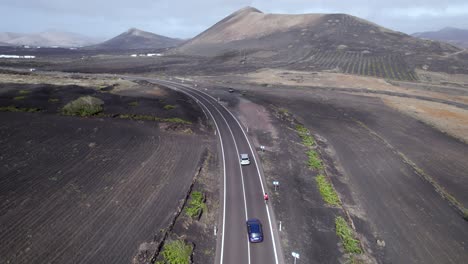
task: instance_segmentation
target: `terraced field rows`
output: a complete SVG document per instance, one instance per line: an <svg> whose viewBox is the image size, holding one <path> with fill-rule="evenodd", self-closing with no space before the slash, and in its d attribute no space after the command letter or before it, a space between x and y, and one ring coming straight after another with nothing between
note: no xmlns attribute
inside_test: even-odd
<svg viewBox="0 0 468 264"><path fill-rule="evenodd" d="M301 68L315 68L333 70L339 70L340 72L359 75L363 75L398 80L416 80L416 74L409 68L402 55L394 54L375 55L364 52L350 51L325 51L314 49L308 56L308 57L300 61L296 67Z"/></svg>
<svg viewBox="0 0 468 264"><path fill-rule="evenodd" d="M3 120L9 121L0 125L0 143L3 147L0 178L0 237L0 263L86 263L129 263L141 243L151 241L160 235L159 231L167 226L180 200L185 196L204 148L198 136L160 133L157 126L130 121L71 120L66 117L44 116L36 123L34 114L1 113ZM17 145L10 142L22 142Z"/></svg>

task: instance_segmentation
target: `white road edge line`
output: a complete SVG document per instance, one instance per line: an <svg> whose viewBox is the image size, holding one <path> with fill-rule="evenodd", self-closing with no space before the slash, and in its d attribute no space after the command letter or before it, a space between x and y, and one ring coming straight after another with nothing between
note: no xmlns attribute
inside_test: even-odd
<svg viewBox="0 0 468 264"><path fill-rule="evenodd" d="M246 203L246 197L245 190L244 177L242 169L242 166L239 160L238 164L241 175L242 186L243 194L244 205L246 221L248 220L248 211ZM232 130L224 116L215 105L207 100L209 104L213 106L223 119L227 125L228 128L233 139L235 146L238 159L240 154L239 152L237 144L233 133ZM248 263L250 264L251 263L250 252L250 243L248 239L247 238L248 252Z"/></svg>
<svg viewBox="0 0 468 264"><path fill-rule="evenodd" d="M241 129L248 143L254 159L257 170L258 175L261 185L263 194L265 192L264 186L263 182L257 161L255 157L253 149L251 144L243 128L237 119L224 105L220 104L233 118L237 123ZM275 263L278 264L278 258L275 239L272 226L271 217L268 209L268 205L266 204L267 213L269 222L270 231L272 239L273 244L273 248L275 256ZM210 95L202 91L198 90L196 90L210 97L214 100L216 101L216 99Z"/></svg>
<svg viewBox="0 0 468 264"><path fill-rule="evenodd" d="M226 205L226 166L223 142L219 127L213 115L206 105L192 95L180 89L176 88L175 90L179 90L193 99L204 108L206 109L214 123L215 124L218 135L220 142L222 154L223 164L223 197L223 224L222 231L221 250L220 263L223 264L224 244L225 225ZM249 259L250 261L250 256Z"/></svg>
<svg viewBox="0 0 468 264"><path fill-rule="evenodd" d="M224 197L223 220L223 232L222 237L221 256L220 263L222 264L223 262L224 240L225 220L226 188L226 173L225 169L224 150L222 146L223 154L224 178ZM240 153L239 153L237 144L233 133L227 121L219 109L212 103L207 100L207 103L213 106L223 119L227 126L233 139L235 145L237 156L238 157ZM240 163L238 163L241 175L243 194L244 205L246 220L248 220L248 212L246 202L245 189L243 172L242 171L242 167ZM178 88L175 90L180 90L192 98L201 103L205 107L212 117L213 121L214 117L205 105L192 95ZM248 248L248 263L251 264L250 253L250 245L249 240L247 240ZM175 84L185 87L190 90L199 91L189 87L176 83ZM217 100L207 94L203 93L211 98L216 101ZM215 120L216 127L220 135L220 132ZM263 190L263 183L262 188ZM221 135L220 136L221 141ZM270 223L271 226L271 220ZM276 250L275 253L276 255ZM222 145L222 141L221 144Z"/></svg>

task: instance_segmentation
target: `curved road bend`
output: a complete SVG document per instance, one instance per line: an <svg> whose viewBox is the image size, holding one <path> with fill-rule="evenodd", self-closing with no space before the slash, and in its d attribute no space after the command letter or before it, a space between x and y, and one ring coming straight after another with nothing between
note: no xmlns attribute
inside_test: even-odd
<svg viewBox="0 0 468 264"><path fill-rule="evenodd" d="M246 135L237 119L223 106L218 103L216 99L201 91L178 83L148 78L125 77L129 79L145 80L180 91L195 99L214 121L219 134L223 153L224 177L223 223L218 238L218 247L216 259L216 263L231 264L273 264L284 263L282 256L277 229L271 209L264 204L263 197L266 186L260 173L256 157L253 152L254 148L249 142ZM247 218L259 218L263 225L264 242L255 244L249 243L246 228L246 222ZM247 153L251 159L251 164L247 166L240 166L239 159L239 153Z"/></svg>

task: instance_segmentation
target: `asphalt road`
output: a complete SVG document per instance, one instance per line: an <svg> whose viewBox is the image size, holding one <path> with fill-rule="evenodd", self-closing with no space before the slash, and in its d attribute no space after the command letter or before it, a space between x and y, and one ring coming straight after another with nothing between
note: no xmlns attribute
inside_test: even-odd
<svg viewBox="0 0 468 264"><path fill-rule="evenodd" d="M204 110L207 115L213 119L220 139L224 170L223 211L222 225L219 229L216 263L237 264L241 263L270 264L284 263L280 247L279 238L272 210L269 205L265 205L262 195L266 192L264 178L261 170L257 164L258 160L254 151L255 147L251 145L241 125L231 113L214 98L205 93L200 89L195 89L186 85L160 80L145 78L130 78L148 81L181 91L196 100ZM258 218L263 224L264 241L260 243L249 243L245 221L250 218ZM251 165L241 166L239 160L239 153L246 153L250 156Z"/></svg>

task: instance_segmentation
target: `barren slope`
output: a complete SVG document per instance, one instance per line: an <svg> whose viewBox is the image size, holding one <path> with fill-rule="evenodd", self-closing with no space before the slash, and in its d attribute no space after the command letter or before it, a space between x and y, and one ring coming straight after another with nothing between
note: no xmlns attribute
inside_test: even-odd
<svg viewBox="0 0 468 264"><path fill-rule="evenodd" d="M171 47L181 44L182 40L167 37L140 30L135 28L132 28L127 31L115 37L100 44L88 47L88 48L99 49L121 50L142 49L157 49Z"/></svg>
<svg viewBox="0 0 468 264"><path fill-rule="evenodd" d="M421 32L412 34L412 36L420 38L447 42L460 47L468 48L468 30L449 27L437 31Z"/></svg>
<svg viewBox="0 0 468 264"><path fill-rule="evenodd" d="M279 66L304 70L316 70L333 69L340 72L407 80L417 79L414 69L437 60L436 69L442 71L468 71L465 67L466 61L459 61L453 57L449 58L443 57L461 50L449 44L419 39L402 33L393 31L359 18L344 14L305 14L299 15L265 14L254 8L244 8L230 15L191 40L181 45L176 51L183 54L207 56L214 56L225 62L260 65Z"/></svg>
<svg viewBox="0 0 468 264"><path fill-rule="evenodd" d="M7 43L11 45L20 45L41 46L52 47L50 46L69 47L75 47L94 44L97 40L89 37L74 33L68 32L63 32L50 30L50 31L41 32L41 33L26 34L12 33L10 32L0 33L0 41Z"/></svg>

